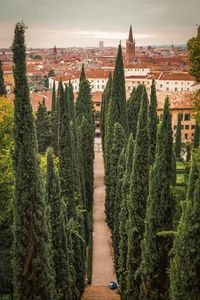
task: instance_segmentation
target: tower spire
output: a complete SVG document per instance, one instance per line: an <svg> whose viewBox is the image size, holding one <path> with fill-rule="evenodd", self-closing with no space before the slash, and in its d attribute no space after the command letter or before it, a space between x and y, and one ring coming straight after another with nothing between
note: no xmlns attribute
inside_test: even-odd
<svg viewBox="0 0 200 300"><path fill-rule="evenodd" d="M133 42L133 38L132 29L132 25L130 25L129 36L128 40L131 42Z"/></svg>

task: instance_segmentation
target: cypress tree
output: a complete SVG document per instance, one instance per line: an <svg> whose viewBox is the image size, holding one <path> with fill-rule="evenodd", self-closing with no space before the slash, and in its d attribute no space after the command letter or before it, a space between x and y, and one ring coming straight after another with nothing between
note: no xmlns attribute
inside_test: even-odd
<svg viewBox="0 0 200 300"><path fill-rule="evenodd" d="M82 65L80 77L80 85L82 81L86 80L85 72L84 63Z"/></svg>
<svg viewBox="0 0 200 300"><path fill-rule="evenodd" d="M182 147L181 140L181 124L182 116L180 113L178 116L178 121L176 131L175 149L176 159L179 160L181 159L181 151Z"/></svg>
<svg viewBox="0 0 200 300"><path fill-rule="evenodd" d="M54 275L52 255L49 228L49 224L47 210L47 205L44 194L44 190L37 156L37 146L35 125L30 102L28 83L26 75L25 51L26 51L24 36L25 30L25 24L22 22L16 24L15 30L15 34L12 46L13 53L14 71L15 87L14 126L15 148L14 163L16 180L15 181L14 220L14 239L13 250L14 280L16 293L20 299L56 299Z"/></svg>
<svg viewBox="0 0 200 300"><path fill-rule="evenodd" d="M155 160L156 145L157 133L157 126L158 122L157 111L157 100L156 91L155 80L152 81L151 90L150 100L149 111L149 165L153 165L153 164Z"/></svg>
<svg viewBox="0 0 200 300"><path fill-rule="evenodd" d="M190 187L192 188L196 187L193 191L193 198L189 198L183 203L182 207L183 211L181 219L177 229L171 253L172 259L171 258L170 279L170 299L174 300L199 299L200 291L200 281L199 277L200 261L199 257L200 239L200 218L199 214L200 208L199 200L200 196L200 176L199 167L195 166L198 170L198 178L194 181L194 185ZM193 162L193 167L196 162Z"/></svg>
<svg viewBox="0 0 200 300"><path fill-rule="evenodd" d="M168 98L166 98L164 108L162 120L158 131L156 151L156 159L150 175L150 187L145 220L145 227L144 236L141 245L142 250L140 267L138 276L140 275L142 280L141 287L141 293L140 295L141 299L168 299L168 286L169 282L167 274L167 269L169 265L169 261L168 254L172 243L172 239L170 235L165 235L163 232L172 230L172 225L174 205L170 187L172 179L172 172L171 168L172 164L172 149L173 141L171 123L171 114L170 114Z"/></svg>
<svg viewBox="0 0 200 300"><path fill-rule="evenodd" d="M139 84L136 89L134 89L129 100L127 115L128 115L129 130L130 134L132 131L133 135L134 140L136 136L138 117L139 115L142 98L143 87Z"/></svg>
<svg viewBox="0 0 200 300"><path fill-rule="evenodd" d="M191 159L191 147L190 143L187 143L186 146L186 162L189 162Z"/></svg>
<svg viewBox="0 0 200 300"><path fill-rule="evenodd" d="M37 134L38 146L39 153L45 153L47 148L51 145L52 137L50 122L49 115L48 117L47 109L45 104L45 100L43 97L43 101L41 105L41 103L39 103L38 109L36 113L36 130Z"/></svg>
<svg viewBox="0 0 200 300"><path fill-rule="evenodd" d="M94 148L94 119L93 114L92 101L90 91L91 91L90 84L88 80L82 80L80 83L79 93L76 102L76 108L77 126L81 126L83 117L86 118L86 122L84 126L86 125L87 129L87 134L85 135L84 146L85 148L83 152L85 168L84 167L85 175L84 173L85 179L85 188L87 203L87 208L90 210L92 206L93 200L93 170ZM85 151L87 148L87 152Z"/></svg>
<svg viewBox="0 0 200 300"><path fill-rule="evenodd" d="M148 195L149 164L148 157L149 146L148 141L148 98L146 90L144 86L143 87L142 101L138 119L137 130L134 153L132 174L131 175L131 179L130 192L128 204L128 213L129 213L127 226L128 232L128 242L127 265L127 291L128 299L132 299L132 297L138 298L139 288L139 281L135 279L135 273L140 263L141 253L141 249L140 245L144 230L144 222L146 207L146 203Z"/></svg>
<svg viewBox="0 0 200 300"><path fill-rule="evenodd" d="M76 193L76 187L77 189L76 183L77 177L75 160L76 158L74 145L74 133L72 128L70 124L70 118L68 108L68 102L65 96L66 96L67 92L64 93L64 89L60 87L59 101L60 105L60 124L59 147L59 169L61 189L61 195L66 205L67 209L66 223L69 224L73 223L75 226L79 226L77 219L76 209L77 201L77 197L80 197ZM72 234L73 235L69 235L69 250L71 254L71 261L70 259L71 267L71 275L74 286L73 293L77 300L79 296L77 293L77 287L82 294L84 285L84 274L83 259L81 251L81 243L79 239L76 235Z"/></svg>
<svg viewBox="0 0 200 300"><path fill-rule="evenodd" d="M49 148L47 154L47 178L46 187L47 197L48 203L51 209L50 213L50 217L52 233L52 240L54 253L53 258L55 268L56 276L56 287L58 299L72 299L71 282L69 267L69 261L66 231L64 216L63 206L61 199L59 178L57 173L55 169L53 157L53 152L51 148Z"/></svg>
<svg viewBox="0 0 200 300"><path fill-rule="evenodd" d="M132 169L133 164L134 148L134 143L133 136L134 135L130 134L128 143L126 151L126 162L125 173L123 178L122 189L122 200L120 210L119 218L120 222L119 227L119 252L118 267L118 279L120 287L121 295L122 300L126 300L126 272L127 268L126 267L126 263L128 248L128 240L127 229L128 209L127 205L130 187L130 180Z"/></svg>
<svg viewBox="0 0 200 300"><path fill-rule="evenodd" d="M76 208L81 208L79 209L85 210L86 207L85 202L85 192L82 196L81 183L81 172L80 167L82 167L81 163L80 154L80 149L77 130L76 123L74 107L74 101L73 88L70 82L67 88L67 103L68 111L70 122L70 131L72 147L72 151L73 157L72 159L73 163L74 185L74 195ZM85 244L82 239L86 239L87 222L87 216L86 212L82 212L84 214L79 216L76 212L76 216L74 216L75 221L77 225L79 237L76 235L72 235L73 241L73 245L75 257L75 268L77 276L76 277L76 285L79 290L81 295L83 293L85 284L84 280L85 272L85 266L84 266L86 251Z"/></svg>
<svg viewBox="0 0 200 300"><path fill-rule="evenodd" d="M111 177L109 173L110 167L110 150L112 146L112 142L114 126L115 123L119 123L123 128L126 134L128 134L128 126L126 106L126 96L125 87L124 70L123 63L122 50L121 45L119 45L117 57L115 67L113 78L112 86L111 99L109 103L108 112L105 131L105 143L104 147L105 153L104 160L105 158L105 163L106 185L106 209L107 221L109 222L109 214L108 210L110 199L109 199L111 184L109 181Z"/></svg>
<svg viewBox="0 0 200 300"><path fill-rule="evenodd" d="M0 96L2 96L6 95L6 91L4 83L4 79L2 67L2 63L0 59Z"/></svg>
<svg viewBox="0 0 200 300"><path fill-rule="evenodd" d="M104 91L102 95L101 110L101 132L102 144L104 150L105 131L106 123L106 122L108 110L108 105L111 97L112 85L112 75L110 72L109 77Z"/></svg>
<svg viewBox="0 0 200 300"><path fill-rule="evenodd" d="M198 123L196 120L196 124L194 134L194 138L193 149L197 149L199 147L200 133L200 128Z"/></svg>
<svg viewBox="0 0 200 300"><path fill-rule="evenodd" d="M123 148L120 154L117 168L116 185L116 193L114 201L115 205L114 218L113 225L114 223L113 234L112 236L113 240L114 256L115 268L117 276L118 278L119 263L118 265L119 255L119 239L120 241L119 231L120 221L119 216L122 199L122 190L123 178L125 170L125 161L126 163L125 156L125 148Z"/></svg>
<svg viewBox="0 0 200 300"><path fill-rule="evenodd" d="M55 81L54 79L53 85L52 96L52 100L51 111L52 115L55 113L56 109L56 90L55 85Z"/></svg>
<svg viewBox="0 0 200 300"><path fill-rule="evenodd" d="M123 127L126 134L128 133L128 124L126 106L126 96L125 87L124 68L123 63L122 48L120 43L118 50L118 52L114 71L113 78L113 82L111 95L110 108L109 115L110 121L112 125L111 126L118 122L118 123Z"/></svg>
<svg viewBox="0 0 200 300"><path fill-rule="evenodd" d="M114 128L114 132L111 150L110 157L110 168L109 177L110 187L109 202L106 203L106 207L107 218L108 224L113 231L114 227L114 222L115 208L116 202L115 204L116 199L116 195L117 177L117 168L120 155L121 152L126 142L126 138L125 133L123 128L119 123L115 123Z"/></svg>

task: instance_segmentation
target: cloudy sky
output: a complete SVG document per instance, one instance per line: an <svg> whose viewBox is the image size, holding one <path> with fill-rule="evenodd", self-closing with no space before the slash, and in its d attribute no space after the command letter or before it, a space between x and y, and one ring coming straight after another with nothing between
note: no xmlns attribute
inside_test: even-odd
<svg viewBox="0 0 200 300"><path fill-rule="evenodd" d="M130 23L133 27L133 33L136 39L136 45L175 44L186 43L188 39L196 34L196 24L200 24L200 0L100 0L0 0L0 47L10 47L12 42L14 25L17 21L24 20L28 28L26 35L27 47L52 47L55 43L57 47L86 46L97 46L100 39L104 41L105 46L117 46L120 39L124 45Z"/></svg>

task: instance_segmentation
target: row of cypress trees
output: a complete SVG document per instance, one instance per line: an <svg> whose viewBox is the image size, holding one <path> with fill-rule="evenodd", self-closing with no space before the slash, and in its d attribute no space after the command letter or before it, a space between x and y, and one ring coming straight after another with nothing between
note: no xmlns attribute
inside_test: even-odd
<svg viewBox="0 0 200 300"><path fill-rule="evenodd" d="M179 231L184 229L181 221L176 234L173 221L177 204L173 192L173 187L176 181L176 160L173 148L173 140L170 108L168 98L165 99L163 115L159 123L157 115L157 103L155 82L152 81L150 97L150 104L145 86L141 84L134 90L126 103L123 64L121 45L119 46L113 78L110 76L102 98L102 112L101 125L106 181L106 197L105 208L107 221L112 233L116 274L120 288L122 300L143 299L185 299L196 299L199 289L197 274L198 260L192 270L192 274L188 275L185 268L181 269L181 265L184 261L177 262L180 258L179 251L183 256L184 250L179 243L187 243L186 235L184 241L179 241ZM187 274L183 275L185 287L184 293L176 290L175 277L177 281L183 270ZM195 235L190 232L193 225L198 228L195 217L191 221L191 227L188 233L193 239ZM177 141L176 156L180 158L180 146L181 140ZM192 250L188 251L188 258L191 264ZM188 278L190 282L193 275L196 283L187 283ZM187 287L193 288L183 297ZM195 256L197 254L197 246L194 239ZM191 206L187 213L192 214ZM170 267L170 254L172 257ZM180 116L178 126L180 128ZM193 182L193 190L196 183ZM170 276L167 274L170 268ZM195 193L199 192L197 187ZM183 218L185 213L183 209Z"/></svg>
<svg viewBox="0 0 200 300"><path fill-rule="evenodd" d="M36 117L36 126L30 102L28 84L26 74L25 24L21 22L16 24L14 38L12 46L13 54L15 87L14 126L15 152L14 157L15 183L15 192L13 204L14 218L13 267L15 292L19 299L62 299L71 300L80 299L84 289L86 248L88 240L87 212L92 208L93 188L93 161L94 155L93 150L94 124L89 82L86 80L83 66L80 83L80 90L75 108L72 84L70 83L64 87L60 80L57 93L54 85L52 99L52 111L49 117L44 101L39 105ZM45 178L42 177L38 156L38 152L42 154L47 154L47 165Z"/></svg>

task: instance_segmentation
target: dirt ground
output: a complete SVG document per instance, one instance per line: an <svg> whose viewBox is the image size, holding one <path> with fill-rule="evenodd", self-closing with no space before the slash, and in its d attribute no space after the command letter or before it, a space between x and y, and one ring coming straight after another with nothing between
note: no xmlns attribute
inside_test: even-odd
<svg viewBox="0 0 200 300"><path fill-rule="evenodd" d="M113 258L113 253L111 239L111 234L109 229L105 221L104 205L105 201L105 196L104 173L104 164L102 155L101 151L96 149L95 153L94 168L94 195L93 218L93 263L92 286L107 286L112 279L116 282L116 277L114 269Z"/></svg>

